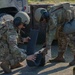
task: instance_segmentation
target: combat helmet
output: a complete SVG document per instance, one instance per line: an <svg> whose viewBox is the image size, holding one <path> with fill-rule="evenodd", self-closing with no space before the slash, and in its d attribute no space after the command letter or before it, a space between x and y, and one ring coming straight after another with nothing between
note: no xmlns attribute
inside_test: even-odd
<svg viewBox="0 0 75 75"><path fill-rule="evenodd" d="M43 13L47 12L48 11L44 8L39 8L35 10L34 17L37 22L40 22L41 16L42 18Z"/></svg>
<svg viewBox="0 0 75 75"><path fill-rule="evenodd" d="M15 27L16 26L17 27L18 26L22 23L26 25L28 25L30 21L30 18L26 12L20 11L15 15L13 23Z"/></svg>

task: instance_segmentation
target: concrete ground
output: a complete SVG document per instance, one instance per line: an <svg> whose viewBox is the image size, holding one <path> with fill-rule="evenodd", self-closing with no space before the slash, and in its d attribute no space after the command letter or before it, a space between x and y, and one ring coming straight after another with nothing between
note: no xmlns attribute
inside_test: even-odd
<svg viewBox="0 0 75 75"><path fill-rule="evenodd" d="M71 66L68 66L69 62L72 61L73 57L73 56L69 48L68 48L64 55L65 57L66 62L64 63L48 63L43 67L28 67L25 61L22 63L24 66L19 68L14 69L13 68L12 73L8 74L4 74L3 70L0 68L0 75L75 75L75 72L74 74L75 70L74 68L75 68L74 66L69 67ZM52 50L51 55L52 53L52 58L56 57L57 55L57 51L58 47L56 46L52 46ZM39 47L37 46L37 48L41 48ZM73 71L74 70L74 73Z"/></svg>

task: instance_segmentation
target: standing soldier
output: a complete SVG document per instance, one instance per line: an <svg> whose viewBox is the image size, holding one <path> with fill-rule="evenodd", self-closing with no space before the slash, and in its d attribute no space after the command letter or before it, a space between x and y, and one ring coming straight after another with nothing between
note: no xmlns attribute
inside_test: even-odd
<svg viewBox="0 0 75 75"><path fill-rule="evenodd" d="M14 66L15 66L20 62L24 61L25 59L33 61L36 59L35 55L32 55L28 56L24 53L21 51L25 51L24 50L17 47L17 40L18 36L16 31L15 31L14 27L19 26L17 27L21 28L25 25L23 24L28 24L30 21L30 19L28 15L24 12L23 13L19 12L20 13L21 13L20 17L22 14L24 18L25 16L25 20L23 17L24 22L23 22L19 25L18 23L17 26L15 22L14 24L15 24L13 28L13 23L9 22L11 21L7 21L4 23L0 22L0 62L2 62L0 66L1 66L1 67L4 71L6 73L10 73L11 72L11 68ZM19 19L18 18L17 22L21 21Z"/></svg>
<svg viewBox="0 0 75 75"><path fill-rule="evenodd" d="M64 25L67 21L68 23L70 22L72 22L70 21L74 19L74 12L72 6L68 3L63 3L61 4L55 5L51 7L48 11L44 8L38 8L35 12L34 16L36 20L36 21L40 22L44 22L48 23L47 27L46 28L46 47L44 51L44 52L48 52L46 51L51 48L52 41L56 38L54 37L57 36L59 48L58 56L54 59L49 61L60 62L65 62L65 60L63 56L68 44L69 44L73 53L74 57L73 61L68 64L71 65L75 65L75 52L74 41L70 39L72 38L68 36L72 36L68 34L67 36L65 33L66 32L63 32Z"/></svg>

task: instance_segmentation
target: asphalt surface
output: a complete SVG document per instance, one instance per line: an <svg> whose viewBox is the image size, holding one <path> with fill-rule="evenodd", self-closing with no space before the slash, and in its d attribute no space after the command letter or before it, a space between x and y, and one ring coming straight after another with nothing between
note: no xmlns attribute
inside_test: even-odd
<svg viewBox="0 0 75 75"><path fill-rule="evenodd" d="M66 62L64 63L48 63L43 67L31 67L27 66L26 61L22 62L23 66L23 67L18 68L11 70L13 71L9 74L5 74L1 68L0 69L0 75L71 75L75 75L75 74L73 74L73 70L74 66L70 66L72 67L68 66L68 65L71 60L72 62L73 56L73 55L71 51L70 52L70 48L68 48L64 55ZM55 45L56 46L52 46L52 48L51 52L52 58L51 59L57 56L58 51L58 47ZM39 50L41 47L42 46L37 46L37 50Z"/></svg>

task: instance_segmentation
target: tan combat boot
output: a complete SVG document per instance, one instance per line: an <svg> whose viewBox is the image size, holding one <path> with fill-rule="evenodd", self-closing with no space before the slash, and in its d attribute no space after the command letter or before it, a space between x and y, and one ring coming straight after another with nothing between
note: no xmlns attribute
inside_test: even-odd
<svg viewBox="0 0 75 75"><path fill-rule="evenodd" d="M1 67L5 73L10 73L11 71L10 66L8 61L4 61L1 63Z"/></svg>

